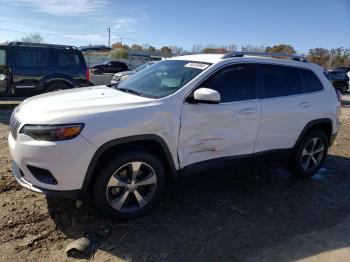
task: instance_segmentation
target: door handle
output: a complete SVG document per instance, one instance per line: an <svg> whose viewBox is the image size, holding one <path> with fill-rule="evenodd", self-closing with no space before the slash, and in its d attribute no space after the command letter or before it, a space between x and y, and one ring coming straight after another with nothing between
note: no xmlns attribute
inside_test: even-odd
<svg viewBox="0 0 350 262"><path fill-rule="evenodd" d="M255 108L246 108L241 110L237 113L247 115L253 114L257 112L257 109Z"/></svg>
<svg viewBox="0 0 350 262"><path fill-rule="evenodd" d="M311 102L303 102L299 104L300 107L305 108L311 107L312 103L311 105Z"/></svg>

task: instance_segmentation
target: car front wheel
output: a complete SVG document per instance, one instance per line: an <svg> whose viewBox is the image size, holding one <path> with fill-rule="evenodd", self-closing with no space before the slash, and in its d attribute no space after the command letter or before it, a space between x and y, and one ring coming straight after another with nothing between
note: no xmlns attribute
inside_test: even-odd
<svg viewBox="0 0 350 262"><path fill-rule="evenodd" d="M165 185L165 175L162 163L153 155L147 152L139 151L133 151L119 156L113 159L101 172L96 181L94 194L95 204L107 215L115 218L124 219L128 219L138 217L147 211L159 200L160 196L164 189Z"/></svg>

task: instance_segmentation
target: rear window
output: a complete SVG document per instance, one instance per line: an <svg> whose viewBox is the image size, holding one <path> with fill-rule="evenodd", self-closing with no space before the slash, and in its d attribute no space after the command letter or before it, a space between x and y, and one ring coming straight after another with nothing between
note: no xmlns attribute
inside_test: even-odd
<svg viewBox="0 0 350 262"><path fill-rule="evenodd" d="M298 71L292 67L273 65L261 65L263 82L265 91L265 98L269 98L286 96L293 95L301 93L301 83Z"/></svg>
<svg viewBox="0 0 350 262"><path fill-rule="evenodd" d="M58 52L57 55L57 63L58 65L63 67L72 66L79 66L80 64L80 59L78 55L70 52Z"/></svg>
<svg viewBox="0 0 350 262"><path fill-rule="evenodd" d="M312 71L303 69L300 69L304 82L305 88L305 92L314 92L322 90L323 88L322 84L318 78Z"/></svg>
<svg viewBox="0 0 350 262"><path fill-rule="evenodd" d="M17 49L15 52L15 66L20 67L26 67L37 68L44 67L48 66L49 60L49 54L48 50L43 49L41 50L33 50L27 49L29 50L21 49Z"/></svg>

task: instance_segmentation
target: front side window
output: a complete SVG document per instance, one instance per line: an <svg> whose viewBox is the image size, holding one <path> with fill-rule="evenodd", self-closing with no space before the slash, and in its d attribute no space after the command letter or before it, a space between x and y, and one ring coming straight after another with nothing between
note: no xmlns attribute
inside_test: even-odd
<svg viewBox="0 0 350 262"><path fill-rule="evenodd" d="M250 100L255 98L255 66L252 64L240 64L227 67L223 69L216 73L202 84L201 83L201 87L213 89L219 92L221 97L221 102L232 102L246 100Z"/></svg>
<svg viewBox="0 0 350 262"><path fill-rule="evenodd" d="M153 98L161 98L169 95L177 91L203 71L210 65L209 63L195 62L180 60L164 60L150 67L145 68L145 69L135 73L132 77L118 84L115 88L122 90L127 90L134 93L137 93L143 96Z"/></svg>
<svg viewBox="0 0 350 262"><path fill-rule="evenodd" d="M323 89L323 87L320 81L314 73L309 70L301 69L300 69L304 82L305 88L305 92L312 92L319 91Z"/></svg>
<svg viewBox="0 0 350 262"><path fill-rule="evenodd" d="M57 63L58 65L63 67L72 66L79 66L80 62L79 56L76 54L69 52L58 52L57 55Z"/></svg>
<svg viewBox="0 0 350 262"><path fill-rule="evenodd" d="M265 98L269 98L286 96L293 95L301 93L301 83L300 79L299 74L296 68L286 66L272 65L261 65L262 78L265 91Z"/></svg>
<svg viewBox="0 0 350 262"><path fill-rule="evenodd" d="M15 66L20 67L40 68L48 66L49 60L49 54L48 50L41 50L19 49L15 51Z"/></svg>

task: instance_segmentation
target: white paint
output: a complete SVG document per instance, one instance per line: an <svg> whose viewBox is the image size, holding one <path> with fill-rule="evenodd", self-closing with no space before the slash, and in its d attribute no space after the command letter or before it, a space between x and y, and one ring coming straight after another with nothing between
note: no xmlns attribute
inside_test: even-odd
<svg viewBox="0 0 350 262"><path fill-rule="evenodd" d="M72 190L81 188L88 166L95 152L105 143L117 139L137 135L152 134L161 137L167 144L177 170L195 162L221 157L243 155L272 149L292 147L306 122L321 118L331 118L334 124L333 133L338 132L337 115L337 99L333 87L323 75L323 69L313 64L293 61L252 57L242 57L221 59L221 55L193 55L173 58L169 60L183 60L204 63L213 63L185 86L171 95L160 99L152 99L125 93L103 86L73 89L44 94L25 100L19 107L18 117L22 127L26 124L55 124L84 123L85 126L80 136L71 140L56 142L38 141L19 133L16 141L9 134L9 143L11 155L24 174L34 186L56 190ZM214 104L190 104L184 101L195 87L219 68L234 63L269 63L302 67L311 69L319 76L325 87L325 91L290 97ZM36 180L27 169L27 164L49 169L58 181L58 185L48 185ZM310 101L312 106L305 109L298 106L303 101Z"/></svg>

